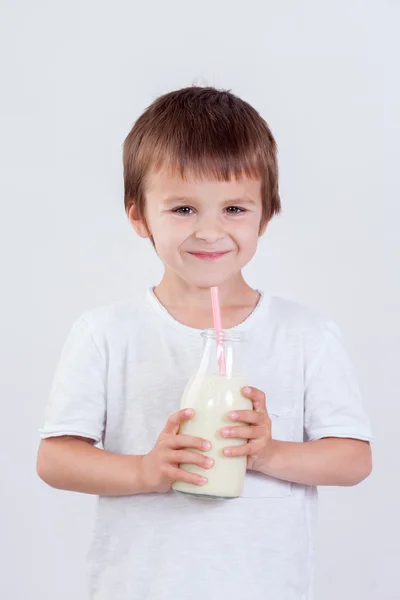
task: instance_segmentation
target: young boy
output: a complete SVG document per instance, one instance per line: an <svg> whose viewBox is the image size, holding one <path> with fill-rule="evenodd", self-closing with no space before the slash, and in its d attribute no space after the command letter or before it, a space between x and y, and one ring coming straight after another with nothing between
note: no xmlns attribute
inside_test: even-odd
<svg viewBox="0 0 400 600"><path fill-rule="evenodd" d="M257 243L273 215L280 211L276 143L267 125L254 108L231 93L210 88L189 87L159 97L139 118L124 142L125 207L135 232L151 241L166 269L159 285L146 291L141 302L125 301L89 311L76 321L65 344L53 383L38 458L38 475L51 486L100 496L94 538L89 555L91 600L246 600L250 598L278 600L308 600L312 597L313 529L318 485L355 485L371 473L370 426L362 405L357 380L335 324L303 306L254 290L244 281L242 270L255 254ZM200 500L172 492L171 485L176 479L193 483L200 489L205 479L178 468L180 463L194 463L204 468L204 478L213 466L206 464L206 455L189 449L205 450L208 440L179 434L180 424L194 416L179 409L182 392L188 379L197 368L202 350L200 331L213 326L209 287L219 286L223 328L246 332L247 378L253 387L242 392L253 401L254 410L238 414L236 419L247 424L230 428L220 433L226 438L227 456L247 455L247 471L243 497L226 501ZM242 438L248 442L229 450L229 438Z"/></svg>

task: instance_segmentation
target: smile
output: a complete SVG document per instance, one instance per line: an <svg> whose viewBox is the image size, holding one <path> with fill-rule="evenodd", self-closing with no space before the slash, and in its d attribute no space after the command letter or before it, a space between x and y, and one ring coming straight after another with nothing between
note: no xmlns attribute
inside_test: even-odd
<svg viewBox="0 0 400 600"><path fill-rule="evenodd" d="M213 261L217 260L231 252L229 251L225 251L223 252L189 252L189 254L201 260L209 261Z"/></svg>

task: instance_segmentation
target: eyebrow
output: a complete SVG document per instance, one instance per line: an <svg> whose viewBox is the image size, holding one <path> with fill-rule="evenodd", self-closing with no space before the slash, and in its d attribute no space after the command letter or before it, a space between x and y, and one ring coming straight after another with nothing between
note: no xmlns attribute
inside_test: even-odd
<svg viewBox="0 0 400 600"><path fill-rule="evenodd" d="M176 196L169 196L163 200L164 205L171 205L177 203L193 203L199 200L199 199L195 197L191 197L183 196L184 197ZM247 196L242 196L244 197L229 199L225 199L224 203L233 205L240 204L244 204L256 206L256 202L251 198Z"/></svg>

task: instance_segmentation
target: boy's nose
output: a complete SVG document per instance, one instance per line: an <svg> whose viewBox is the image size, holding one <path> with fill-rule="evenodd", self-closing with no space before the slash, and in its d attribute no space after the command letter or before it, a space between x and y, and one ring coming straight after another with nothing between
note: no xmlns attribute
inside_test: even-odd
<svg viewBox="0 0 400 600"><path fill-rule="evenodd" d="M196 228L195 235L196 239L202 240L209 243L213 243L217 242L225 237L225 233L222 228L219 227L218 224L203 223L203 224Z"/></svg>

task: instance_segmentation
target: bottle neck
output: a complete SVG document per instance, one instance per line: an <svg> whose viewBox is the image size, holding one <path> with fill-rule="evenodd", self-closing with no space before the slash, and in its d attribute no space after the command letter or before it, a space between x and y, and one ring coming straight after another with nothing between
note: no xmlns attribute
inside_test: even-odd
<svg viewBox="0 0 400 600"><path fill-rule="evenodd" d="M229 378L243 375L243 356L244 338L243 333L223 331L218 337L214 329L210 329L202 332L202 336L204 341L203 353L199 367L198 373L204 375L217 375L224 376Z"/></svg>

